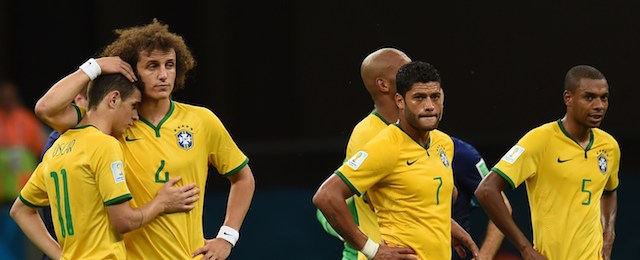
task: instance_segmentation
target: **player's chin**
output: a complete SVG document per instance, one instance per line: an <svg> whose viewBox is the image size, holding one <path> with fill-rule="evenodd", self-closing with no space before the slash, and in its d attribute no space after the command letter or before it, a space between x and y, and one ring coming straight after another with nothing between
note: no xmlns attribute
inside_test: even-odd
<svg viewBox="0 0 640 260"><path fill-rule="evenodd" d="M430 131L436 129L438 126L439 122L437 119L437 117L420 117L419 124L421 129L426 131Z"/></svg>
<svg viewBox="0 0 640 260"><path fill-rule="evenodd" d="M126 130L129 127L122 127L124 128L115 129L112 134L113 136L117 137L123 135Z"/></svg>
<svg viewBox="0 0 640 260"><path fill-rule="evenodd" d="M600 126L602 122L603 117L599 117L597 118L589 118L586 123L587 123L587 126L591 128L595 128L600 127Z"/></svg>

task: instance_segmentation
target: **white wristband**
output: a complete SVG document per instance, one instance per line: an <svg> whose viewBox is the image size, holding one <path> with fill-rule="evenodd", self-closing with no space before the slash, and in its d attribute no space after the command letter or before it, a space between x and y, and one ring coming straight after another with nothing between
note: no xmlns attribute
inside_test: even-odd
<svg viewBox="0 0 640 260"><path fill-rule="evenodd" d="M91 58L84 63L80 66L79 67L84 73L88 75L91 80L93 80L101 74L101 69L99 65L96 61L95 59Z"/></svg>
<svg viewBox="0 0 640 260"><path fill-rule="evenodd" d="M370 239L369 238L363 247L360 251L368 258L366 259L370 259L374 258L378 250L379 246L379 244Z"/></svg>
<svg viewBox="0 0 640 260"><path fill-rule="evenodd" d="M222 226L219 231L216 238L220 238L225 240L232 244L234 247L239 238L239 232L236 230L228 226Z"/></svg>

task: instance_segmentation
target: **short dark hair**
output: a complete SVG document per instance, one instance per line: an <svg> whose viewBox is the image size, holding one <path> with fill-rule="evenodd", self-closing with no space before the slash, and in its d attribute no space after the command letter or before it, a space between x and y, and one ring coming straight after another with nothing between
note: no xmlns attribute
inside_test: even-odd
<svg viewBox="0 0 640 260"><path fill-rule="evenodd" d="M397 92L403 96L408 92L415 83L441 82L441 78L436 68L432 65L426 62L420 61L413 61L413 62L403 65L399 70L396 76L396 82Z"/></svg>
<svg viewBox="0 0 640 260"><path fill-rule="evenodd" d="M580 84L580 80L584 78L589 79L594 79L596 80L605 79L604 75L597 69L591 66L587 65L578 65L571 68L567 73L565 77L564 85L564 89L568 91L573 92L578 88Z"/></svg>
<svg viewBox="0 0 640 260"><path fill-rule="evenodd" d="M134 93L136 89L140 90L139 85L132 82L123 75L118 73L114 74L110 74L100 75L89 84L87 92L88 102L88 110L95 109L106 95L110 92L116 90L120 92L121 99L125 100Z"/></svg>

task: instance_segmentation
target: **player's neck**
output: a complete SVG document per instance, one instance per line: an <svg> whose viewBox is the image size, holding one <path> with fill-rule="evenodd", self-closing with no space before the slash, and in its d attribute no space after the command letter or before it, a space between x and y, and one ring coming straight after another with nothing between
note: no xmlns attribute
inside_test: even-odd
<svg viewBox="0 0 640 260"><path fill-rule="evenodd" d="M398 121L398 116L399 112L394 100L386 99L377 99L379 100L374 100L374 111L381 116L389 123L394 123Z"/></svg>
<svg viewBox="0 0 640 260"><path fill-rule="evenodd" d="M574 120L572 120L566 116L561 120L563 127L567 133L583 147L586 147L590 141L591 128L586 127L578 123Z"/></svg>
<svg viewBox="0 0 640 260"><path fill-rule="evenodd" d="M138 112L141 117L147 120L152 124L157 125L166 115L169 111L171 107L171 99L150 100L148 99L143 101L138 108Z"/></svg>
<svg viewBox="0 0 640 260"><path fill-rule="evenodd" d="M427 148L428 141L429 139L429 135L430 131L429 131L418 129L412 126L404 120L400 119L399 121L399 125L402 130L411 138L419 144L424 147Z"/></svg>
<svg viewBox="0 0 640 260"><path fill-rule="evenodd" d="M111 135L111 127L112 123L108 116L103 115L98 111L92 110L88 110L90 111L87 111L85 116L78 124L78 126L91 125L95 127L104 134Z"/></svg>

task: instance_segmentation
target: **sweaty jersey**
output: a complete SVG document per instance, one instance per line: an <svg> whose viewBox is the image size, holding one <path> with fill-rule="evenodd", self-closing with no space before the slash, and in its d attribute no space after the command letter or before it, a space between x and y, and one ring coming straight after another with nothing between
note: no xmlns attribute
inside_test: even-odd
<svg viewBox="0 0 640 260"><path fill-rule="evenodd" d="M591 129L591 138L586 150L563 129L562 121L558 121L545 124L528 132L512 149L505 154L492 170L498 173L514 188L525 182L530 206L534 240L534 247L550 260L574 259L578 260L602 259L601 253L603 244L603 229L601 223L600 199L604 190L613 191L619 186L618 173L621 154L618 143L611 135L597 128Z"/></svg>
<svg viewBox="0 0 640 260"><path fill-rule="evenodd" d="M20 199L27 205L34 207L42 207L50 205L57 239L62 248L62 259L125 259L125 245L122 237L115 230L110 221L105 206L126 202L131 196L126 184L121 146L115 138L101 132L93 126L83 126L70 129L63 134L45 154L43 159L20 194Z"/></svg>
<svg viewBox="0 0 640 260"><path fill-rule="evenodd" d="M170 178L179 176L183 178L177 185L195 183L201 191L199 197L204 198L209 165L213 165L221 175L229 176L239 171L248 163L248 159L236 145L218 117L211 111L205 108L171 101L171 108L165 117L155 126L141 116L123 135L120 140L124 148L125 164L128 174L127 183L134 197L131 203L136 207L140 207L153 199L159 190ZM203 216L204 199L197 200L194 210L184 213L163 214L141 228L124 235L127 248L127 256L131 259L190 259L193 252L204 245Z"/></svg>
<svg viewBox="0 0 640 260"><path fill-rule="evenodd" d="M449 136L437 130L431 130L427 147L423 147L406 134L398 125L392 124L383 130L345 163L335 172L357 195L362 195L362 191L367 191L375 207L382 239L391 246L399 246L412 248L420 259L451 259L451 198L453 187L453 177L450 163L453 157L453 142Z"/></svg>

